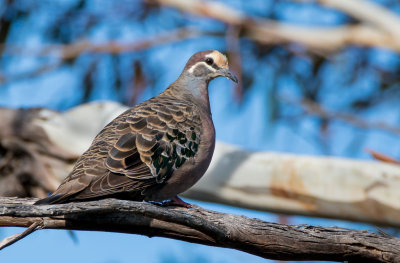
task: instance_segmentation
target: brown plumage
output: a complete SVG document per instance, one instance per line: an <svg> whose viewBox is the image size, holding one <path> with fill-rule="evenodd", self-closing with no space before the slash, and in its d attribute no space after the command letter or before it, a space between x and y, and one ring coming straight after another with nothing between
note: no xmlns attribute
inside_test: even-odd
<svg viewBox="0 0 400 263"><path fill-rule="evenodd" d="M162 93L126 111L111 122L97 135L89 149L79 158L73 170L52 195L35 203L38 204L47 204L114 197L135 200L145 200L160 201L168 199L178 200L176 195L188 189L204 174L211 160L215 143L215 132L211 117L208 95L208 83L213 79L220 76L224 76L237 82L236 78L229 72L226 57L217 51L203 51L195 54L190 58L179 78Z"/></svg>

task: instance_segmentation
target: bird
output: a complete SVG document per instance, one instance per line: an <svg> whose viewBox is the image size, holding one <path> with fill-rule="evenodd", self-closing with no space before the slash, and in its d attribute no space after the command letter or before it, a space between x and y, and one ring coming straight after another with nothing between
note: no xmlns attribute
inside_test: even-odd
<svg viewBox="0 0 400 263"><path fill-rule="evenodd" d="M72 171L62 182L56 191L47 197L36 202L35 205L53 204L114 198L138 201L145 201L189 207L190 205L179 198L178 195L193 186L205 173L211 161L215 146L215 130L211 113L208 88L210 81L218 77L225 77L238 84L238 79L229 69L227 57L215 49L198 52L191 56L177 80L170 85L160 94L129 109L117 117L104 127L95 138L90 146L77 161Z"/></svg>

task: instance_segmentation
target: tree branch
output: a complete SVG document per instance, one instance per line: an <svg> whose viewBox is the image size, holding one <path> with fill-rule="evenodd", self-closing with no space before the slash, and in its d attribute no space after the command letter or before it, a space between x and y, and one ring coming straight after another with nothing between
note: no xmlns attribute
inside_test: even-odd
<svg viewBox="0 0 400 263"><path fill-rule="evenodd" d="M134 52L148 49L155 46L177 42L188 39L198 37L202 35L210 35L215 33L196 30L194 28L186 27L176 29L154 36L147 39L143 39L136 42L128 43L108 42L100 44L96 44L86 41L82 41L70 44L63 44L43 45L39 50L26 48L22 46L4 45L0 45L0 47L7 47L5 55L9 56L14 55L19 55L17 56L26 55L44 57L55 57L64 60L73 59L84 53L96 53L119 54L127 52ZM0 80L4 82L1 78Z"/></svg>
<svg viewBox="0 0 400 263"><path fill-rule="evenodd" d="M373 1L365 0L317 0L320 4L332 8L338 9L351 16L358 19L366 24L370 24L379 29L392 35L392 36L398 43L400 40L400 17L396 13L391 11L380 4L374 3Z"/></svg>
<svg viewBox="0 0 400 263"><path fill-rule="evenodd" d="M244 36L248 37L255 41L265 44L285 44L294 42L299 43L314 51L332 52L351 44L369 47L374 46L387 48L400 51L400 44L398 39L386 31L382 32L381 27L377 28L366 25L352 25L327 27L305 26L300 26L266 19L251 17L221 2L206 1L200 0L146 0L149 2L155 2L161 5L175 8L187 13L199 16L203 16L215 19L229 25L237 26L242 28ZM384 11L380 10L381 14ZM395 16L394 13L391 17Z"/></svg>
<svg viewBox="0 0 400 263"><path fill-rule="evenodd" d="M359 128L366 129L374 129L392 133L396 135L400 135L400 126L393 126L385 122L381 121L371 122L361 118L354 114L339 112L330 111L326 109L321 105L312 101L306 99L300 100L302 101L295 102L285 99L289 103L293 104L297 104L304 109L307 114L314 115L318 116L318 117L330 120L338 120L342 121Z"/></svg>
<svg viewBox="0 0 400 263"><path fill-rule="evenodd" d="M41 220L35 222L24 231L22 233L16 234L10 237L6 238L2 241L0 243L0 250L1 250L6 247L11 245L19 240L20 240L25 237L37 230L43 228L43 220Z"/></svg>
<svg viewBox="0 0 400 263"><path fill-rule="evenodd" d="M400 262L400 239L365 232L333 227L326 228L301 225L284 225L266 222L256 219L206 210L196 206L192 209L176 207L162 207L147 203L109 199L98 201L42 206L31 205L36 199L6 198L0 198L0 226L19 226L26 227L41 221L44 229L90 230L128 233L144 235L151 237L156 236L171 238L202 244L236 249L262 257L271 259L290 260L322 260L360 262Z"/></svg>

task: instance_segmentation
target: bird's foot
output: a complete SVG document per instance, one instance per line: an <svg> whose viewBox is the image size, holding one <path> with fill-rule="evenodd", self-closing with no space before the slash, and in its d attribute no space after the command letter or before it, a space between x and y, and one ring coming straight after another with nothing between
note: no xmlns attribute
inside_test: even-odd
<svg viewBox="0 0 400 263"><path fill-rule="evenodd" d="M190 204L185 202L177 196L176 196L169 200L165 200L160 202L154 201L147 201L150 203L155 204L157 205L166 207L167 206L178 206L187 208L191 208L193 206Z"/></svg>
<svg viewBox="0 0 400 263"><path fill-rule="evenodd" d="M180 206L183 207L188 208L192 207L192 205L183 201L183 200L179 198L181 197L176 196L174 197L170 200L169 199L169 203L168 205L176 206Z"/></svg>

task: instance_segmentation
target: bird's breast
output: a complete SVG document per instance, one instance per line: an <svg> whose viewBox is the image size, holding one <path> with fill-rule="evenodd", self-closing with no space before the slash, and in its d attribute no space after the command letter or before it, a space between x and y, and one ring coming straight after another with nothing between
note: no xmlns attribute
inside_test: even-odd
<svg viewBox="0 0 400 263"><path fill-rule="evenodd" d="M213 154L215 146L215 131L211 116L207 115L202 118L201 123L201 131L200 144L196 155L190 159L183 165L173 172L173 174L163 187L154 194L150 199L156 201L169 199L187 190L192 186L203 176L210 164Z"/></svg>

